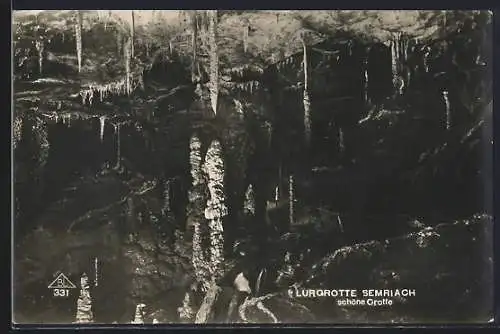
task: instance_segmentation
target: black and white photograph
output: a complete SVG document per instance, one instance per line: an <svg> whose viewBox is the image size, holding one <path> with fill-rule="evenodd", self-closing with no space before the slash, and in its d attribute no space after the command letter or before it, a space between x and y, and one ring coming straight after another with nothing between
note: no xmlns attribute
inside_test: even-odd
<svg viewBox="0 0 500 334"><path fill-rule="evenodd" d="M485 324L493 322L493 164L492 11L479 10L14 10L12 14L12 323L20 325L102 325L319 324L338 325Z"/></svg>

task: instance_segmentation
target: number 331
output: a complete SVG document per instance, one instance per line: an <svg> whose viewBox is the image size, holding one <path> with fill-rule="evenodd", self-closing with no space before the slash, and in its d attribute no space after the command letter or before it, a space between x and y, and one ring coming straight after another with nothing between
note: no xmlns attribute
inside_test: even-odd
<svg viewBox="0 0 500 334"><path fill-rule="evenodd" d="M54 289L53 292L53 296L56 297L68 297L69 295L69 289Z"/></svg>

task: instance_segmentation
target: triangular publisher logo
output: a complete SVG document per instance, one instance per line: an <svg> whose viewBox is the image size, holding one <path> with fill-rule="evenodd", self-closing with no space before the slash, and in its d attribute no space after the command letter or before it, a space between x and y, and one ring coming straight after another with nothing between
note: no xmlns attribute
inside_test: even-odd
<svg viewBox="0 0 500 334"><path fill-rule="evenodd" d="M60 273L55 279L48 287L50 289L72 289L77 287L67 278L67 276L62 273Z"/></svg>

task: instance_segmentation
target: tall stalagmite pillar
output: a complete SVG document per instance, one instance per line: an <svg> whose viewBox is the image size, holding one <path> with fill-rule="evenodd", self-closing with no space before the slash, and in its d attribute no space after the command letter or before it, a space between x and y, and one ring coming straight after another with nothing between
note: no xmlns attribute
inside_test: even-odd
<svg viewBox="0 0 500 334"><path fill-rule="evenodd" d="M77 301L77 309L75 323L93 323L92 300L90 295L88 277L86 273L84 273L81 278L80 283L81 281L81 286L80 295Z"/></svg>

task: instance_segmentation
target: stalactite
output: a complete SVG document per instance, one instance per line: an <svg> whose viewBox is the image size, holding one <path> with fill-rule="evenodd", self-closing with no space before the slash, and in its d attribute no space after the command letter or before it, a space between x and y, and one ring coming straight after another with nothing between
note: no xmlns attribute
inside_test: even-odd
<svg viewBox="0 0 500 334"><path fill-rule="evenodd" d="M247 189L245 193L244 211L246 215L251 216L255 215L255 194L253 189L252 184L250 184Z"/></svg>
<svg viewBox="0 0 500 334"><path fill-rule="evenodd" d="M265 121L265 128L267 133L268 145L270 148L272 143L273 137L272 138L273 131L273 126L271 122L267 121Z"/></svg>
<svg viewBox="0 0 500 334"><path fill-rule="evenodd" d="M75 318L75 323L93 323L92 301L89 290L88 276L84 273L81 278L80 283L81 281L81 288L79 297L77 301L77 309Z"/></svg>
<svg viewBox="0 0 500 334"><path fill-rule="evenodd" d="M294 214L295 210L294 205L295 200L294 193L294 178L293 174L290 174L289 177L289 221L290 225L293 225L294 221Z"/></svg>
<svg viewBox="0 0 500 334"><path fill-rule="evenodd" d="M393 83L398 74L397 69L397 57L396 42L395 40L391 40L390 44L391 54L392 73Z"/></svg>
<svg viewBox="0 0 500 334"><path fill-rule="evenodd" d="M193 83L196 82L196 78L197 58L197 47L198 31L197 16L197 12L198 11L194 10L190 12L191 35L192 41L191 40L192 52L191 77Z"/></svg>
<svg viewBox="0 0 500 334"><path fill-rule="evenodd" d="M448 91L444 90L442 93L445 104L446 125L446 127L447 130L451 129L452 125L452 120L450 104L448 95Z"/></svg>
<svg viewBox="0 0 500 334"><path fill-rule="evenodd" d="M76 43L77 55L78 65L78 69L79 73L81 72L82 62L82 15L81 11L78 10L76 13L76 20L75 31Z"/></svg>
<svg viewBox="0 0 500 334"><path fill-rule="evenodd" d="M278 168L278 173L277 178L278 176L277 184L275 190L275 199L276 205L280 199L281 195L281 188L283 177L283 165L281 161L280 162Z"/></svg>
<svg viewBox="0 0 500 334"><path fill-rule="evenodd" d="M304 38L302 38L303 50L303 59L304 81L303 103L304 109L304 125L306 145L310 145L311 133L311 126L310 103L310 98L308 90L308 68L307 49L306 44Z"/></svg>
<svg viewBox="0 0 500 334"><path fill-rule="evenodd" d="M106 116L101 116L99 117L100 125L100 141L103 142L104 136L104 132L105 126Z"/></svg>
<svg viewBox="0 0 500 334"><path fill-rule="evenodd" d="M365 104L369 104L370 102L368 92L369 83L368 66L368 57L366 57L364 61L364 68L363 75L364 79L363 84L363 96Z"/></svg>
<svg viewBox="0 0 500 334"><path fill-rule="evenodd" d="M396 33L394 39L395 54L396 68L396 73L399 74L400 55L400 34L398 33Z"/></svg>
<svg viewBox="0 0 500 334"><path fill-rule="evenodd" d="M150 48L151 46L149 41L147 39L145 42L145 47L146 57L149 58L150 56Z"/></svg>
<svg viewBox="0 0 500 334"><path fill-rule="evenodd" d="M121 56L123 48L123 36L121 32L119 31L117 31L116 34L117 52L118 56Z"/></svg>
<svg viewBox="0 0 500 334"><path fill-rule="evenodd" d="M87 104L92 105L94 98L97 93L101 102L106 98L111 95L127 95L127 83L130 87L130 90L133 91L138 85L144 88L142 80L142 75L138 75L140 76L134 77L130 76L128 82L125 77L121 80L103 85L90 85L87 89L83 89L79 92L82 98L82 104Z"/></svg>
<svg viewBox="0 0 500 334"><path fill-rule="evenodd" d="M353 41L350 39L349 38L347 45L347 53L349 57L351 57L353 53Z"/></svg>
<svg viewBox="0 0 500 334"><path fill-rule="evenodd" d="M144 324L144 314L143 310L146 305L141 303L136 306L135 314L134 315L134 320L130 323L135 324Z"/></svg>
<svg viewBox="0 0 500 334"><path fill-rule="evenodd" d="M45 48L45 42L42 40L37 40L35 44L36 45L36 49L38 53L39 72L40 75L44 74L43 73L44 52Z"/></svg>
<svg viewBox="0 0 500 334"><path fill-rule="evenodd" d="M398 54L400 68L404 61L404 40L403 35L404 34L400 33L398 35Z"/></svg>
<svg viewBox="0 0 500 334"><path fill-rule="evenodd" d="M116 164L116 168L119 168L121 165L121 137L120 132L121 126L120 124L116 124L115 126L116 140L117 149Z"/></svg>
<svg viewBox="0 0 500 334"><path fill-rule="evenodd" d="M428 60L428 56L430 55L430 48L427 46L424 47L423 62L425 74L429 72Z"/></svg>
<svg viewBox="0 0 500 334"><path fill-rule="evenodd" d="M403 65L405 65L407 64L408 50L408 37L405 33L402 37L402 49Z"/></svg>
<svg viewBox="0 0 500 334"><path fill-rule="evenodd" d="M131 36L131 40L130 53L132 58L134 57L135 53L135 49L134 45L135 41L135 19L134 10L131 10L131 28L130 32Z"/></svg>
<svg viewBox="0 0 500 334"><path fill-rule="evenodd" d="M210 243L210 272L212 281L216 281L223 276L223 263L224 259L223 254L224 241L222 220L229 213L225 203L224 184L224 163L222 159L222 149L219 141L214 140L211 144L207 152L204 166L204 170L208 178L208 189L210 194L205 211L205 218L209 220Z"/></svg>
<svg viewBox="0 0 500 334"><path fill-rule="evenodd" d="M248 49L248 44L249 32L250 28L247 22L244 23L243 32L243 41L244 53L247 53Z"/></svg>
<svg viewBox="0 0 500 334"><path fill-rule="evenodd" d="M169 212L171 211L170 206L170 180L166 179L164 182L164 199L163 208L164 212Z"/></svg>
<svg viewBox="0 0 500 334"><path fill-rule="evenodd" d="M345 149L345 143L344 132L342 128L340 126L338 129L338 137L339 153L344 153Z"/></svg>
<svg viewBox="0 0 500 334"><path fill-rule="evenodd" d="M209 10L207 14L209 19L209 44L210 49L209 53L210 63L210 98L213 112L217 115L217 111L219 88L219 62L218 57L217 34L217 10Z"/></svg>
<svg viewBox="0 0 500 334"><path fill-rule="evenodd" d="M132 90L131 83L131 71L130 67L131 55L131 46L132 44L131 39L128 39L125 44L124 47L124 58L126 75L125 80L125 87L127 95L130 95Z"/></svg>

